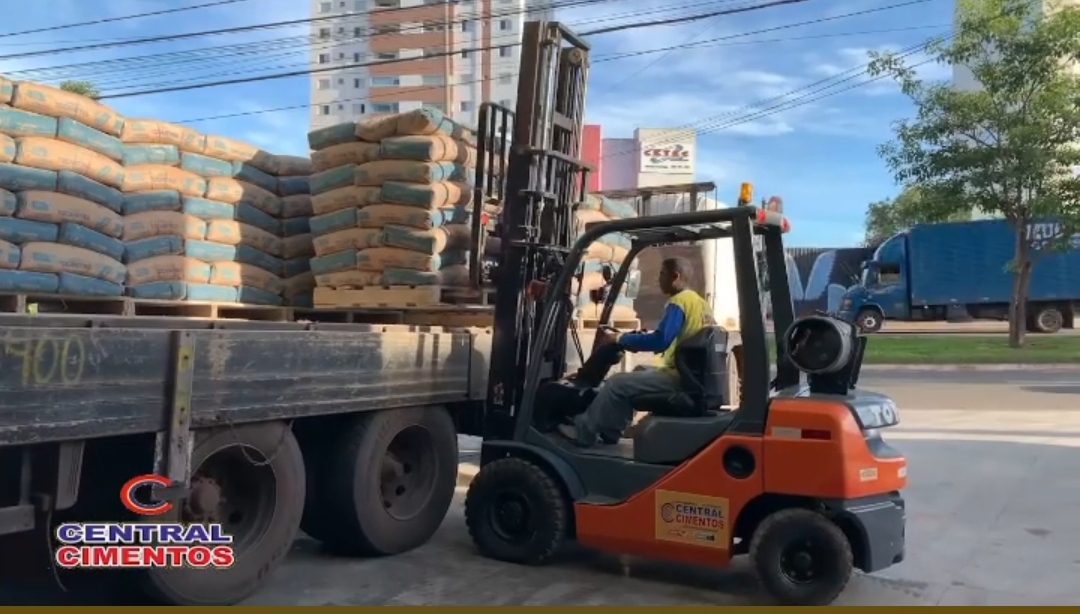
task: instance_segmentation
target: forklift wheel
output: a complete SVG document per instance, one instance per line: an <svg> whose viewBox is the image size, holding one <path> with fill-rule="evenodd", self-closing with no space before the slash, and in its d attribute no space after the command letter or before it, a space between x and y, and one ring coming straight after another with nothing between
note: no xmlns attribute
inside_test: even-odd
<svg viewBox="0 0 1080 614"><path fill-rule="evenodd" d="M496 560L533 565L543 564L552 557L567 538L570 519L569 505L560 486L540 467L522 458L504 458L484 466L471 484L465 500L465 516L470 535L482 555Z"/></svg>
<svg viewBox="0 0 1080 614"><path fill-rule="evenodd" d="M749 556L765 589L784 605L822 606L831 604L846 587L853 571L853 557L850 544L840 528L825 516L806 509L788 509L774 513L763 520L753 535Z"/></svg>

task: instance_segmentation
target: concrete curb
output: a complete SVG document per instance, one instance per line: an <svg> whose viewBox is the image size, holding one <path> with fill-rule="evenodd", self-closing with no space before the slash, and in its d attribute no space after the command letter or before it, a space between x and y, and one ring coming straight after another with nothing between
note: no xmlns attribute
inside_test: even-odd
<svg viewBox="0 0 1080 614"><path fill-rule="evenodd" d="M862 367L862 372L905 371L917 371L921 372L930 371L965 372L1026 371L1037 371L1068 370L1072 371L1080 369L1080 364L1057 363L1037 364L1017 363L1015 364L867 364Z"/></svg>

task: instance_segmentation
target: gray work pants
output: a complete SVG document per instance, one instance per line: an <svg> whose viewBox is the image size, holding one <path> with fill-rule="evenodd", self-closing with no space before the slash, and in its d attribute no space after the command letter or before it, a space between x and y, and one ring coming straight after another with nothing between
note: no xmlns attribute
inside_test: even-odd
<svg viewBox="0 0 1080 614"><path fill-rule="evenodd" d="M658 369L650 369L638 371L617 373L607 379L585 412L574 418L579 443L583 445L594 445L599 435L608 441L616 441L632 423L635 409L634 401L641 396L679 392L680 388L678 374L674 370Z"/></svg>

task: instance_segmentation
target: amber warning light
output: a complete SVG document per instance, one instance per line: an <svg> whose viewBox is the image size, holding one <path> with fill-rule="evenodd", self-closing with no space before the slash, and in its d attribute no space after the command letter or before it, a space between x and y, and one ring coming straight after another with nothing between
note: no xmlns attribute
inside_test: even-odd
<svg viewBox="0 0 1080 614"><path fill-rule="evenodd" d="M751 184L743 182L740 186L738 205L743 206L749 205L752 201L753 195L753 188Z"/></svg>

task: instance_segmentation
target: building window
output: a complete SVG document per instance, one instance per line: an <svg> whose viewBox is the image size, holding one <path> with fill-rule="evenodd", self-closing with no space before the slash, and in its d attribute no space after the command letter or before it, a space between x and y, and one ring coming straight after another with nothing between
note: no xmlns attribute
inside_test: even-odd
<svg viewBox="0 0 1080 614"><path fill-rule="evenodd" d="M459 84L465 84L474 83L476 80L474 74L469 73L467 74L463 74L458 77L457 82Z"/></svg>
<svg viewBox="0 0 1080 614"><path fill-rule="evenodd" d="M320 115L327 116L331 114L331 109L329 105L321 105L318 109L318 114Z"/></svg>
<svg viewBox="0 0 1080 614"><path fill-rule="evenodd" d="M468 59L469 57L469 50L462 50L460 53L460 57L463 59Z"/></svg>
<svg viewBox="0 0 1080 614"><path fill-rule="evenodd" d="M339 3L339 7L342 8L343 8L346 6L346 2L344 1L340 1Z"/></svg>
<svg viewBox="0 0 1080 614"><path fill-rule="evenodd" d="M445 76L441 75L423 75L422 78L422 84L430 86L441 86L446 85L446 81Z"/></svg>
<svg viewBox="0 0 1080 614"><path fill-rule="evenodd" d="M328 78L321 78L317 80L317 84L316 86L318 90L326 90L330 89L331 84L331 80Z"/></svg>
<svg viewBox="0 0 1080 614"><path fill-rule="evenodd" d="M374 6L378 8L397 8L401 6L399 0L374 0Z"/></svg>
<svg viewBox="0 0 1080 614"><path fill-rule="evenodd" d="M353 61L356 62L360 62L362 59L362 54L358 52L357 52L353 54Z"/></svg>
<svg viewBox="0 0 1080 614"><path fill-rule="evenodd" d="M354 27L353 34L354 38L359 38L363 36L363 29L360 27Z"/></svg>
<svg viewBox="0 0 1080 614"><path fill-rule="evenodd" d="M506 19L502 19L499 23L499 29L503 31L512 30L512 24L511 20Z"/></svg>
<svg viewBox="0 0 1080 614"><path fill-rule="evenodd" d="M461 101L459 104L459 108L461 112L471 112L473 109L473 105L472 101Z"/></svg>
<svg viewBox="0 0 1080 614"><path fill-rule="evenodd" d="M396 34L401 32L400 24L382 24L384 25L379 25L374 28L374 34L378 35L387 34Z"/></svg>
<svg viewBox="0 0 1080 614"><path fill-rule="evenodd" d="M473 29L472 22L466 20L461 22L460 27L460 32L471 32Z"/></svg>
<svg viewBox="0 0 1080 614"><path fill-rule="evenodd" d="M365 0L355 0L354 7L354 11L364 11L366 8L366 4Z"/></svg>
<svg viewBox="0 0 1080 614"><path fill-rule="evenodd" d="M426 33L437 32L445 31L445 24L438 22L429 21L423 23L422 31Z"/></svg>
<svg viewBox="0 0 1080 614"><path fill-rule="evenodd" d="M343 85L344 83L344 79L339 77L337 81L338 85Z"/></svg>
<svg viewBox="0 0 1080 614"><path fill-rule="evenodd" d="M374 55L376 55L376 59L381 60L392 60L398 57L396 52L379 52Z"/></svg>
<svg viewBox="0 0 1080 614"><path fill-rule="evenodd" d="M371 103L371 112L376 113L397 113L399 107L398 103Z"/></svg>
<svg viewBox="0 0 1080 614"><path fill-rule="evenodd" d="M331 37L331 32L330 28L320 28L319 33L319 39L327 39Z"/></svg>
<svg viewBox="0 0 1080 614"><path fill-rule="evenodd" d="M446 111L445 105L441 103L428 103L426 102L421 104L423 108L434 109L438 110L445 113Z"/></svg>
<svg viewBox="0 0 1080 614"><path fill-rule="evenodd" d="M365 113L365 105L362 103L353 103L352 110L353 114L359 115Z"/></svg>
<svg viewBox="0 0 1080 614"><path fill-rule="evenodd" d="M508 85L512 84L513 78L513 73L501 73L499 76L499 85Z"/></svg>
<svg viewBox="0 0 1080 614"><path fill-rule="evenodd" d="M318 55L318 63L321 64L326 64L330 62L330 55L326 53L322 53Z"/></svg>
<svg viewBox="0 0 1080 614"><path fill-rule="evenodd" d="M355 78L353 87L357 89L361 88L363 84L363 80L359 78Z"/></svg>
<svg viewBox="0 0 1080 614"><path fill-rule="evenodd" d="M332 2L321 2L319 5L319 13L322 14L330 13L332 10Z"/></svg>
<svg viewBox="0 0 1080 614"><path fill-rule="evenodd" d="M442 49L438 48L427 48L423 50L423 58L441 57L445 56L446 52Z"/></svg>
<svg viewBox="0 0 1080 614"><path fill-rule="evenodd" d="M505 107L510 108L512 105L512 101L509 99L503 99L499 101L499 105Z"/></svg>
<svg viewBox="0 0 1080 614"><path fill-rule="evenodd" d="M374 87L394 87L400 85L400 77L385 76L383 77L371 77L371 85Z"/></svg>
<svg viewBox="0 0 1080 614"><path fill-rule="evenodd" d="M512 50L509 46L504 46L499 48L499 57L505 58L512 57Z"/></svg>

